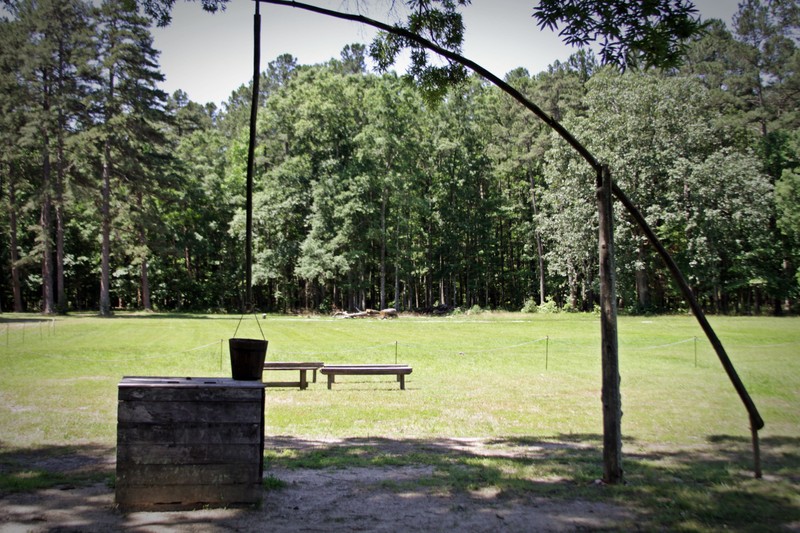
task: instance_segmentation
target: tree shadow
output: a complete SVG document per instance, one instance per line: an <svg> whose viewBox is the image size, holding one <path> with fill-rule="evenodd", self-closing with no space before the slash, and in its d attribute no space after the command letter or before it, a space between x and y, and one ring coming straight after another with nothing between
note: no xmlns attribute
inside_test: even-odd
<svg viewBox="0 0 800 533"><path fill-rule="evenodd" d="M550 518L541 529L625 529L685 531L714 530L758 531L796 528L800 522L800 437L769 437L762 439L763 480L753 479L749 438L722 435L714 436L695 446L658 445L625 439L623 463L626 485L608 486L597 481L602 475L602 436L593 434L564 434L547 438L519 436L481 439L459 438L351 438L319 440L288 436L265 437L265 478L338 479L334 492L342 497L327 504L327 515L308 503L309 493L319 488L311 482L289 483L287 488L266 491L262 508L226 510L213 514L206 510L177 513L119 513L114 504L115 449L97 445L47 446L34 449L11 449L0 444L0 514L7 514L6 522L34 529L66 513L85 530L112 529L144 524L148 527L188 526L247 529L257 523L291 527L299 515L338 520L326 530L369 529L391 518L373 514L372 522L364 522L367 510L357 506L359 501L383 502L384 509L402 506L402 514L439 520L422 523L433 529L447 529L445 516L486 516L511 530L526 530L525 524L535 516ZM349 500L356 507L343 507ZM309 527L326 523L308 522ZM470 522L460 522L468 530Z"/></svg>
<svg viewBox="0 0 800 533"><path fill-rule="evenodd" d="M29 317L9 317L0 315L0 324L27 324L50 323L55 317L49 317L38 315L33 315Z"/></svg>
<svg viewBox="0 0 800 533"><path fill-rule="evenodd" d="M540 496L552 500L586 500L625 506L638 516L637 524L645 529L687 530L728 528L743 531L765 531L800 524L800 437L768 437L761 440L764 479L755 479L752 470L752 454L749 438L720 435L710 437L705 444L691 447L643 445L634 439L625 439L623 462L626 484L608 487L599 481L602 476L602 436L590 434L563 434L552 438L516 437L485 439L418 439L350 438L328 443L289 437L272 437L267 440L266 468L287 468L335 469L424 465L433 467L429 475L397 484L397 491L421 486L454 493L493 489L496 500L505 501Z"/></svg>
<svg viewBox="0 0 800 533"><path fill-rule="evenodd" d="M96 313L83 315L90 318L103 318L111 320L118 319L132 319L151 320L156 319L161 320L168 319L191 320L208 320L211 318L206 315L178 312L171 312L167 313L161 312L147 312L125 311L117 311L110 316L104 317ZM224 320L228 319L233 320L239 318L232 315L219 315L214 318Z"/></svg>
<svg viewBox="0 0 800 533"><path fill-rule="evenodd" d="M43 446L30 449L11 449L0 442L0 497L13 493L51 488L60 488L66 490L79 486L104 481L112 481L115 468L115 454L113 448L97 445L57 446Z"/></svg>

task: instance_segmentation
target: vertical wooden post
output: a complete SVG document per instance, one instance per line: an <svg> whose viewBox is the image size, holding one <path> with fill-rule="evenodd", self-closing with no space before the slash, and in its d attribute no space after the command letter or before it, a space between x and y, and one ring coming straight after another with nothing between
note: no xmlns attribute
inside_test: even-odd
<svg viewBox="0 0 800 533"><path fill-rule="evenodd" d="M596 190L599 218L599 261L601 325L602 379L602 396L604 439L603 461L604 469L603 479L606 483L614 484L623 482L623 471L621 465L621 416L622 418L618 353L617 314L613 233L612 185L609 168L604 165L598 173Z"/></svg>
<svg viewBox="0 0 800 533"><path fill-rule="evenodd" d="M545 356L545 360L546 366L545 364L545 369L548 370L549 350L549 336L545 336L546 345Z"/></svg>
<svg viewBox="0 0 800 533"><path fill-rule="evenodd" d="M252 217L253 207L252 203L253 189L254 157L256 130L258 108L260 69L260 35L261 21L259 7L261 3L257 1L254 19L254 57L249 139L246 175L246 233L245 256L245 312L250 311L253 304L252 281Z"/></svg>

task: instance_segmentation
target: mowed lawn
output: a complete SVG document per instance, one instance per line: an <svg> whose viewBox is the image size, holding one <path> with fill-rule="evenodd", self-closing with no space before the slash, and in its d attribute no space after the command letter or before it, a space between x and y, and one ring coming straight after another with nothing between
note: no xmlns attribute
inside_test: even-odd
<svg viewBox="0 0 800 533"><path fill-rule="evenodd" d="M342 376L330 391L323 376L305 391L286 388L266 390L267 468L386 467L423 464L433 468L433 474L415 483L426 490L450 493L487 489L510 498L531 496L563 501L598 500L636 510L636 523L620 524L620 529L687 531L760 531L799 527L800 517L800 318L714 317L710 319L767 425L760 433L764 479L754 480L748 414L695 320L691 316L620 317L619 330L623 417L623 463L627 484L606 490L593 482L602 475L602 430L600 388L599 318L591 315L486 313L439 318L404 316L396 320L344 320L321 317L269 316L259 322L269 342L269 361L323 361L329 363L405 363L414 367L403 392L390 377ZM0 326L0 493L64 483L63 477L49 477L22 464L29 450L60 455L100 448L112 451L116 443L117 384L123 376L230 376L227 340L236 329L240 316L120 314L110 319L77 315L53 319L4 313ZM479 438L489 452L464 452L451 438ZM254 316L246 316L238 336L261 337ZM270 380L297 379L277 372Z"/></svg>
<svg viewBox="0 0 800 533"><path fill-rule="evenodd" d="M267 393L267 434L320 438L377 436L411 438L456 437L599 435L601 431L599 320L596 316L571 314L537 315L485 313L444 318L404 317L394 320L312 318L273 316L258 320L269 342L267 360L339 363L407 363L415 368L402 392L391 377L344 377L329 391L323 377L307 390L269 389ZM116 386L121 376L230 376L227 339L234 334L240 316L121 314L109 320L84 315L45 321L36 316L5 315L0 326L0 428L5 446L20 447L91 442L114 446L116 422ZM622 317L619 324L624 436L632 442L691 444L717 436L748 437L749 417L715 355L692 316ZM710 319L767 424L760 435L800 437L800 321L796 318L716 318ZM238 336L261 337L254 316L246 316ZM289 380L289 373L275 373L271 379Z"/></svg>

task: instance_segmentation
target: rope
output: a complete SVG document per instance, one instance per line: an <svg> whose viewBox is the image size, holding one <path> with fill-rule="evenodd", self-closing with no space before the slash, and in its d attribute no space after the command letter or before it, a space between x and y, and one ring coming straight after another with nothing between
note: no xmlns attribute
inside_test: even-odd
<svg viewBox="0 0 800 533"><path fill-rule="evenodd" d="M375 350L379 348L389 346L394 347L395 343L384 343L365 347L360 347L347 350L341 350L334 352L329 351L321 352L313 352L309 351L299 352L280 352L276 355L284 356L295 355L313 356L330 355L335 355L367 351Z"/></svg>
<svg viewBox="0 0 800 533"><path fill-rule="evenodd" d="M91 358L87 357L77 357L54 354L38 354L34 356L53 359L94 362L116 362L134 360L149 360L173 357L213 346L219 345L222 341L217 341L211 343L181 351L164 354L149 355L131 356L117 357L109 358L95 357Z"/></svg>
<svg viewBox="0 0 800 533"><path fill-rule="evenodd" d="M261 327L255 311L252 312L254 316L263 340L266 340L265 336ZM246 313L243 313L240 317L239 322L238 320L237 326L233 335L233 338L236 338L236 335L243 319Z"/></svg>
<svg viewBox="0 0 800 533"><path fill-rule="evenodd" d="M516 348L533 344L543 341L548 339L548 337L544 337L542 338L515 345L491 349L482 351L476 353L488 353Z"/></svg>
<svg viewBox="0 0 800 533"><path fill-rule="evenodd" d="M684 340L678 341L671 343L661 345L644 347L640 348L643 350L651 350L668 347L695 341L695 338L690 338Z"/></svg>

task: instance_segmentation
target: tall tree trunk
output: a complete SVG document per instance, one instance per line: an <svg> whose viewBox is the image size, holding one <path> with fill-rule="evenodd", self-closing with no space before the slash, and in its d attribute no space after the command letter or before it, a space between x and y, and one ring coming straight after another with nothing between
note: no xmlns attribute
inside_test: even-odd
<svg viewBox="0 0 800 533"><path fill-rule="evenodd" d="M400 223L399 219L395 225L394 239L395 245L394 270L394 305L398 310L402 309L400 286L400 272L399 259L401 247L400 244Z"/></svg>
<svg viewBox="0 0 800 533"><path fill-rule="evenodd" d="M569 291L569 304L572 309L576 309L578 305L579 284L577 267L570 261L568 265L567 272Z"/></svg>
<svg viewBox="0 0 800 533"><path fill-rule="evenodd" d="M380 309L386 309L386 224L387 193L384 186L381 197L381 233L380 256Z"/></svg>
<svg viewBox="0 0 800 533"><path fill-rule="evenodd" d="M109 123L114 115L115 85L115 72L113 66L108 73L108 94L106 98L106 114L105 119L107 136L103 145L103 156L101 198L101 271L99 311L100 315L106 317L111 315L110 292L110 247L111 213L110 207L111 199L111 179L112 169L111 146Z"/></svg>
<svg viewBox="0 0 800 533"><path fill-rule="evenodd" d="M395 267L394 278L394 306L400 310L401 306L400 285L400 281L399 276L400 278L399 266L396 262L394 266Z"/></svg>
<svg viewBox="0 0 800 533"><path fill-rule="evenodd" d="M40 218L40 235L42 251L42 314L55 314L55 303L53 291L54 273L52 242L52 199L51 195L52 173L49 149L49 135L44 131L43 136L42 159L43 164L42 177L42 198Z"/></svg>
<svg viewBox="0 0 800 533"><path fill-rule="evenodd" d="M644 244L640 239L637 248L637 263L635 275L635 282L639 307L640 309L645 310L649 309L651 305L651 300L648 275L646 266Z"/></svg>
<svg viewBox="0 0 800 533"><path fill-rule="evenodd" d="M140 269L141 281L141 292L142 304L144 311L150 312L152 309L151 299L149 283L148 264L147 257L143 257L141 263ZM144 239L143 235L140 235L140 241L144 246Z"/></svg>
<svg viewBox="0 0 800 533"><path fill-rule="evenodd" d="M423 282L424 284L424 307L433 307L433 277L432 268L427 268L425 273ZM432 246L432 232L433 230L431 222L429 220L426 235L426 265L433 265Z"/></svg>
<svg viewBox="0 0 800 533"><path fill-rule="evenodd" d="M55 189L56 242L56 307L58 312L62 314L67 312L67 304L65 288L64 257L65 259L65 224L64 201L64 186L65 177L64 146L63 131L59 130L58 134L57 149L57 167ZM62 126L63 118L59 110L59 122Z"/></svg>
<svg viewBox="0 0 800 533"><path fill-rule="evenodd" d="M598 176L597 200L599 216L599 255L601 318L602 386L603 425L604 431L604 450L603 454L604 472L603 480L607 483L614 484L623 482L623 470L621 464L622 452L620 374L619 375L616 289L613 233L612 185L609 168L604 166Z"/></svg>
<svg viewBox="0 0 800 533"><path fill-rule="evenodd" d="M104 146L102 174L101 207L101 236L102 240L101 249L101 266L100 297L99 312L101 316L111 316L110 289L110 232L111 222L110 207L111 157L110 142L106 139Z"/></svg>
<svg viewBox="0 0 800 533"><path fill-rule="evenodd" d="M184 264L187 273L190 279L194 279L194 272L191 259L191 254L190 250L188 246L184 246Z"/></svg>
<svg viewBox="0 0 800 533"><path fill-rule="evenodd" d="M145 311L152 311L151 297L150 293L148 269L148 244L144 223L141 219L138 224L138 238L140 247L143 251L143 255L141 259L140 272L140 287L142 306ZM136 195L137 199L137 206L140 216L143 217L144 207L143 194L140 190Z"/></svg>
<svg viewBox="0 0 800 533"><path fill-rule="evenodd" d="M541 235L538 228L538 223L536 223L534 233L537 249L538 273L539 281L540 305L544 305L546 296L545 285L544 260L543 245ZM536 199L534 175L530 172L529 177L531 195L532 209L535 220L538 215L538 209Z"/></svg>
<svg viewBox="0 0 800 533"><path fill-rule="evenodd" d="M58 312L62 314L67 313L67 305L65 287L64 258L65 254L65 221L64 204L65 172L64 137L67 130L67 126L63 106L58 106L57 119L57 155L57 164L55 188L56 243L56 307ZM64 39L59 39L58 92L63 96L66 91L64 84L66 67L65 62L66 56Z"/></svg>
<svg viewBox="0 0 800 533"><path fill-rule="evenodd" d="M21 313L23 309L21 293L21 288L18 263L19 259L17 228L16 189L13 177L9 174L9 219L11 274L12 280L13 304L14 312Z"/></svg>

